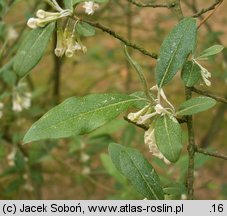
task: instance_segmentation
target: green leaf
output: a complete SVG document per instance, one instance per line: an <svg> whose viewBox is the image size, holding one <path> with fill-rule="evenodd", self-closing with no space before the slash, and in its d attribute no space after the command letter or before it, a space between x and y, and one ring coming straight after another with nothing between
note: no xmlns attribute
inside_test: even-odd
<svg viewBox="0 0 227 216"><path fill-rule="evenodd" d="M126 179L116 168L113 163L111 159L108 155L104 154L101 155L101 160L103 165L109 174L114 177L117 181L124 185L125 183L126 185Z"/></svg>
<svg viewBox="0 0 227 216"><path fill-rule="evenodd" d="M131 182L137 191L142 194L142 195L148 199L162 200L164 197L163 191L161 185L160 180L154 169L151 165L143 156L140 152L134 149L129 148L125 148L121 151L120 156L120 164L122 172Z"/></svg>
<svg viewBox="0 0 227 216"><path fill-rule="evenodd" d="M145 76L144 75L143 71L141 67L137 62L133 60L129 54L126 45L124 48L125 55L127 59L130 64L134 69L138 75L143 86L144 92L147 98L150 98L151 97L148 90L148 87Z"/></svg>
<svg viewBox="0 0 227 216"><path fill-rule="evenodd" d="M180 115L191 115L207 110L211 108L216 105L216 100L213 99L208 97L197 97L186 101L180 105L178 112L175 114Z"/></svg>
<svg viewBox="0 0 227 216"><path fill-rule="evenodd" d="M98 128L103 125L112 120L125 111L129 108L134 106L134 103L138 102L138 98L126 95L118 94L93 94L81 98L77 97L73 97L68 99L61 104L55 107L48 112L30 128L24 138L25 143L38 140L52 138L59 138L88 133Z"/></svg>
<svg viewBox="0 0 227 216"><path fill-rule="evenodd" d="M205 50L201 53L200 54L197 59L200 60L206 58L210 56L215 55L221 52L224 48L224 46L220 45L215 45Z"/></svg>
<svg viewBox="0 0 227 216"><path fill-rule="evenodd" d="M177 72L183 65L190 53L192 53L195 47L196 43L196 34L197 30L196 25L196 20L192 18L185 18L171 31L161 46L160 53L158 61L156 68L156 77L157 83L160 88L169 82L170 82Z"/></svg>
<svg viewBox="0 0 227 216"><path fill-rule="evenodd" d="M24 39L15 57L14 62L14 69L18 76L22 78L23 77L27 75L39 62L44 54L44 53L46 49L50 38L55 28L55 23L52 23L45 27L46 28L41 28L35 29L29 32L27 36Z"/></svg>
<svg viewBox="0 0 227 216"><path fill-rule="evenodd" d="M108 151L112 161L116 168L121 172L122 172L120 162L120 154L122 150L124 150L125 147L119 144L113 143L111 143L108 148Z"/></svg>
<svg viewBox="0 0 227 216"><path fill-rule="evenodd" d="M64 2L65 8L72 10L73 10L73 6L75 3L74 4L75 0L63 0Z"/></svg>
<svg viewBox="0 0 227 216"><path fill-rule="evenodd" d="M82 36L86 37L93 36L95 35L95 31L94 27L87 23L83 22L79 22L78 24L77 22L76 28L77 32Z"/></svg>
<svg viewBox="0 0 227 216"><path fill-rule="evenodd" d="M200 80L201 76L201 70L199 66L192 61L187 61L184 65L182 70L182 74L181 75L185 85L188 87L192 87L193 86Z"/></svg>
<svg viewBox="0 0 227 216"><path fill-rule="evenodd" d="M182 131L180 125L177 120L173 117L168 115L165 115L158 118L155 123L155 137L157 146L161 153L170 161L174 163L175 162L179 159L183 145L182 147Z"/></svg>

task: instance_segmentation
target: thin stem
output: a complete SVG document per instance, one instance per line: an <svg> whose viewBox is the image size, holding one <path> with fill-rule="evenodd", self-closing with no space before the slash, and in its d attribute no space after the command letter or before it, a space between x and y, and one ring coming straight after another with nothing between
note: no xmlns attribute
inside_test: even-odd
<svg viewBox="0 0 227 216"><path fill-rule="evenodd" d="M128 41L131 41L132 39L132 29L133 31L132 26L132 6L130 2L128 2L127 9L127 37ZM125 87L127 92L131 91L130 90L131 85L130 87L130 85L132 80L132 76L131 72L130 63L126 60L127 71ZM131 55L131 50L129 50L129 55Z"/></svg>
<svg viewBox="0 0 227 216"><path fill-rule="evenodd" d="M127 121L127 122L132 124L146 131L150 128L149 127L143 124L139 124L135 122L134 122L127 118L127 116L124 116L124 120ZM177 118L177 121L181 124L186 123L186 119L182 118Z"/></svg>
<svg viewBox="0 0 227 216"><path fill-rule="evenodd" d="M167 9L175 7L175 3L174 2L170 3L163 4L149 3L140 3L134 0L129 0L127 1L139 7L144 7L159 8L169 8Z"/></svg>
<svg viewBox="0 0 227 216"><path fill-rule="evenodd" d="M139 45L136 44L129 41L123 37L112 30L96 22L86 21L88 20L83 20L83 22L85 22L91 25L96 28L100 29L104 32L108 33L108 34L124 43L126 45L130 47L134 48L134 49L139 51L145 55L146 55L152 58L157 59L158 57L158 55L156 53L150 52L145 49Z"/></svg>
<svg viewBox="0 0 227 216"><path fill-rule="evenodd" d="M192 116L187 116L187 120L188 138L188 148L189 161L188 166L187 185L187 189L188 199L191 200L193 199L194 195L194 170L195 166L194 162L195 156L195 138L193 126L193 121ZM185 90L186 99L188 100L192 98L192 92L190 88L186 87Z"/></svg>
<svg viewBox="0 0 227 216"><path fill-rule="evenodd" d="M193 17L198 17L202 15L207 12L215 9L217 5L221 4L224 0L215 0L215 2L211 5L209 7L201 9L200 11L193 15Z"/></svg>
<svg viewBox="0 0 227 216"><path fill-rule="evenodd" d="M201 148L197 148L194 150L198 153L206 155L217 158L225 160L227 160L227 155L225 155L221 153L215 152L211 152Z"/></svg>
<svg viewBox="0 0 227 216"><path fill-rule="evenodd" d="M219 102L227 104L227 99L221 97L213 94L206 91L201 90L194 87L189 88L191 89L191 91L195 92L195 93L209 97L214 99Z"/></svg>
<svg viewBox="0 0 227 216"><path fill-rule="evenodd" d="M197 29L199 29L205 22L206 24L206 22L217 10L220 6L222 4L223 0L221 1L220 1L218 5L217 4L217 8L216 6L213 11L204 18L198 26Z"/></svg>

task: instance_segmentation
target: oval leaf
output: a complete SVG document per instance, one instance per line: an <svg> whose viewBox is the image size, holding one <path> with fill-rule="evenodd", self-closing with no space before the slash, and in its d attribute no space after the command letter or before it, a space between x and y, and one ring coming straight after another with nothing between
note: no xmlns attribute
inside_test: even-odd
<svg viewBox="0 0 227 216"><path fill-rule="evenodd" d="M185 18L172 30L164 41L161 47L158 61L156 69L156 77L157 83L160 88L164 85L171 81L177 72L182 66L186 60L189 54L194 50L196 42L196 20L192 18Z"/></svg>
<svg viewBox="0 0 227 216"><path fill-rule="evenodd" d="M182 81L183 79L184 83L187 87L191 87L193 86L200 80L201 76L201 70L199 66L193 62L191 61L187 61L184 65L183 67L181 77L182 75Z"/></svg>
<svg viewBox="0 0 227 216"><path fill-rule="evenodd" d="M122 150L124 150L125 147L119 144L113 143L111 143L108 148L108 151L112 161L116 168L121 172L122 172L120 162L120 154Z"/></svg>
<svg viewBox="0 0 227 216"><path fill-rule="evenodd" d="M141 99L134 97L126 95L118 94L93 94L80 98L74 97L68 99L48 112L30 128L24 138L25 143L38 140L50 138L55 138L68 137L74 135L83 134L88 133L94 130L112 120L132 106Z"/></svg>
<svg viewBox="0 0 227 216"><path fill-rule="evenodd" d="M31 69L33 69L38 63L41 59L45 51L48 44L50 38L55 28L55 23L52 23L45 27L46 28L41 28L35 29L29 32L27 36L24 39L15 57L14 62L14 69L17 74L19 77L23 77L29 73Z"/></svg>
<svg viewBox="0 0 227 216"><path fill-rule="evenodd" d="M95 35L95 31L94 27L87 23L83 22L79 22L78 24L77 22L76 28L77 32L82 36L87 37Z"/></svg>
<svg viewBox="0 0 227 216"><path fill-rule="evenodd" d="M182 131L180 125L177 120L173 117L168 115L165 115L158 118L155 123L155 138L157 146L161 153L170 161L174 163L175 162L179 159L182 148Z"/></svg>
<svg viewBox="0 0 227 216"><path fill-rule="evenodd" d="M111 156L105 155L107 154L102 154L101 156L101 160L104 167L108 173L109 175L113 176L116 180L122 184L125 184L127 181L125 177L118 171L120 170L117 170L112 161L110 157Z"/></svg>
<svg viewBox="0 0 227 216"><path fill-rule="evenodd" d="M177 115L191 115L207 110L211 108L216 105L216 100L213 99L208 97L196 97L198 98L193 98L189 100L188 100L181 104L178 113L177 111Z"/></svg>
<svg viewBox="0 0 227 216"><path fill-rule="evenodd" d="M142 194L145 198L149 199L162 200L164 199L164 194L161 185L160 180L154 169L151 165L143 156L139 151L129 148L125 148L121 151L120 156L120 163L122 172L131 182L137 191Z"/></svg>
<svg viewBox="0 0 227 216"><path fill-rule="evenodd" d="M65 8L72 10L73 10L73 5L75 4L75 0L63 0Z"/></svg>
<svg viewBox="0 0 227 216"><path fill-rule="evenodd" d="M221 52L224 48L222 45L215 45L205 50L201 53L197 59L200 60L198 59L203 59L213 55L215 55Z"/></svg>

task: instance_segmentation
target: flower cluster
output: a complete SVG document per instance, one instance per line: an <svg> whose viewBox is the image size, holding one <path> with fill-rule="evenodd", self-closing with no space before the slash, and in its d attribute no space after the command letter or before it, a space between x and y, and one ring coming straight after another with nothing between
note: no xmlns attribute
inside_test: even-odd
<svg viewBox="0 0 227 216"><path fill-rule="evenodd" d="M24 111L22 110L24 109L28 109L31 105L31 93L25 91L26 85L25 83L19 83L15 88L14 86L13 93L13 108L12 106L13 111L18 112Z"/></svg>
<svg viewBox="0 0 227 216"><path fill-rule="evenodd" d="M57 21L57 43L55 51L55 55L59 57L61 57L65 54L66 57L71 57L74 55L75 51L81 51L85 53L87 49L82 43L79 35L76 31L76 26L79 20L79 18L76 22L74 19L70 18L73 14L73 11L72 11L68 9L64 9L60 7L56 0L46 0L49 4L55 11L56 12L43 11L45 10L39 9L36 14L37 18L30 18L27 23L28 26L33 29L40 27L44 27L48 24L52 22ZM85 1L82 7L86 10L85 11L88 15L92 15L99 7L99 5L98 4L93 2L94 1ZM63 18L67 17L67 21L65 22L62 21L62 17Z"/></svg>
<svg viewBox="0 0 227 216"><path fill-rule="evenodd" d="M57 44L55 50L55 55L59 57L62 57L65 53L66 57L71 57L74 55L75 51L83 51L84 53L88 50L87 49L82 43L79 35L76 31L76 26L78 22L70 18L69 18L65 27L63 31L63 26L61 22L59 20L57 23Z"/></svg>
<svg viewBox="0 0 227 216"><path fill-rule="evenodd" d="M40 27L44 27L48 24L59 19L64 18L62 17L67 17L72 15L72 11L68 9L62 9L59 5L56 0L47 0L47 1L52 7L55 11L56 12L51 12L45 11L41 9L38 10L36 14L37 18L30 18L27 23L28 26L33 29Z"/></svg>
<svg viewBox="0 0 227 216"><path fill-rule="evenodd" d="M158 88L159 87L155 86L151 88L152 91L156 91L157 93L157 97L158 98L154 99L155 105L148 105L139 111L135 113L131 113L128 115L128 119L133 122L137 124L141 124L146 125L150 128L145 132L144 137L144 141L146 145L148 145L149 149L152 154L160 159L162 159L166 164L170 163L159 150L156 143L155 138L155 132L154 128L152 124L152 118L158 115L162 115L160 116L166 115L173 116L175 115L175 111L174 107L168 100L163 90ZM169 107L165 107L162 105L162 101L166 103Z"/></svg>
<svg viewBox="0 0 227 216"><path fill-rule="evenodd" d="M8 153L7 159L8 161L8 165L12 167L15 165L15 160L17 149L15 148L14 147L12 151L9 155Z"/></svg>
<svg viewBox="0 0 227 216"><path fill-rule="evenodd" d="M201 70L200 69L201 76L204 82L207 86L211 86L211 82L210 82L209 78L211 78L211 73L205 68L201 65L194 59L193 58L193 62L198 65Z"/></svg>

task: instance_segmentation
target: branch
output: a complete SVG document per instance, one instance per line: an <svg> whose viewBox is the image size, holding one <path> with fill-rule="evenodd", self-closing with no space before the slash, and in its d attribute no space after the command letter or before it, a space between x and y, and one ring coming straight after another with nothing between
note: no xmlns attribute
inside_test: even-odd
<svg viewBox="0 0 227 216"><path fill-rule="evenodd" d="M87 23L91 25L96 28L100 29L104 32L108 33L108 34L124 43L126 45L133 48L150 57L156 59L158 58L158 55L156 53L152 53L146 50L142 47L141 46L131 42L124 38L120 35L108 28L98 23L85 20L82 20L82 21ZM74 18L77 20L77 19L75 16Z"/></svg>
<svg viewBox="0 0 227 216"><path fill-rule="evenodd" d="M127 116L124 116L124 120L132 124L133 124L138 127L141 128L146 131L150 128L149 127L143 124L139 124L135 122L134 122L127 118ZM181 124L185 123L188 121L186 119L182 118L177 118L177 121Z"/></svg>
<svg viewBox="0 0 227 216"><path fill-rule="evenodd" d="M192 116L187 116L187 120L188 138L188 153L189 159L188 166L187 185L187 189L188 199L191 200L193 199L194 195L194 178L195 160L195 138L193 126L193 121ZM185 95L187 100L188 100L192 98L192 91L190 88L186 87L185 88Z"/></svg>
<svg viewBox="0 0 227 216"><path fill-rule="evenodd" d="M132 124L133 124L138 127L141 128L146 131L150 128L149 127L145 125L141 124L137 124L137 123L132 121L125 116L124 115L124 120Z"/></svg>
<svg viewBox="0 0 227 216"><path fill-rule="evenodd" d="M194 150L198 153L210 156L221 159L226 160L227 160L227 155L225 155L221 153L216 152L212 152L205 150L201 148L197 148Z"/></svg>
<svg viewBox="0 0 227 216"><path fill-rule="evenodd" d="M207 12L215 9L217 5L221 4L223 1L224 0L215 0L215 2L211 5L208 7L201 10L192 16L193 17L198 17L204 14L204 13L208 13Z"/></svg>
<svg viewBox="0 0 227 216"><path fill-rule="evenodd" d="M219 102L227 104L227 99L223 98L219 96L217 96L211 93L201 90L198 89L194 87L189 88L191 89L191 91L195 92L195 93L209 97L214 99Z"/></svg>
<svg viewBox="0 0 227 216"><path fill-rule="evenodd" d="M206 24L206 22L217 10L223 1L222 1L216 6L218 7L214 7L216 8L204 18L198 26L197 29L199 29L205 22Z"/></svg>
<svg viewBox="0 0 227 216"><path fill-rule="evenodd" d="M140 3L134 0L129 0L127 1L139 7L145 7L160 8L167 8L169 9L175 7L176 4L174 2L165 4L161 4L149 3Z"/></svg>

